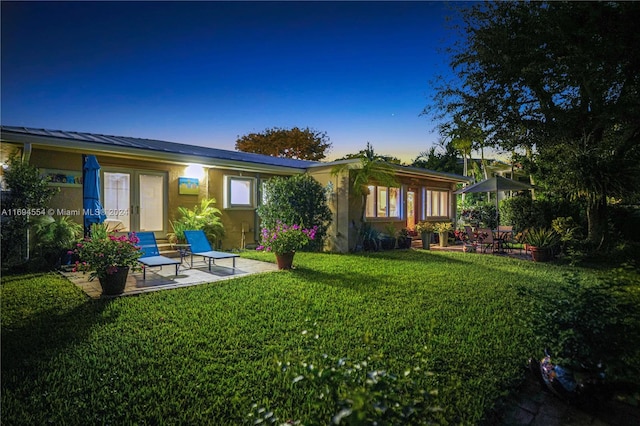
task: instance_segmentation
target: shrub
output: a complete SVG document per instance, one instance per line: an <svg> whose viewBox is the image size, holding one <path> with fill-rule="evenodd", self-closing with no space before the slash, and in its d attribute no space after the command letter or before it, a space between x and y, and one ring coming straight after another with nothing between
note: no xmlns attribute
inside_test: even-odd
<svg viewBox="0 0 640 426"><path fill-rule="evenodd" d="M257 208L257 212L261 219L263 228L273 229L281 222L287 225L292 225L296 224L304 228L317 227L315 239L306 246L311 250L319 250L323 247L328 228L331 222L332 214L326 202L325 190L320 183L307 174L303 174L290 177L275 177L268 180L265 185L265 189L267 202Z"/></svg>
<svg viewBox="0 0 640 426"><path fill-rule="evenodd" d="M181 243L185 243L184 230L203 230L208 240L218 245L219 240L225 235L224 227L220 218L221 211L213 205L216 203L215 197L201 200L200 206L195 205L193 209L189 209L184 207L177 207L181 217L177 220L170 223L175 232L167 234L169 239L173 244L177 242Z"/></svg>
<svg viewBox="0 0 640 426"><path fill-rule="evenodd" d="M2 173L5 183L12 195L3 199L2 209L17 213L3 216L0 236L2 241L1 248L1 257L3 265L18 265L27 255L27 231L29 227L29 213L33 211L37 214L41 214L47 207L52 197L58 192L59 188L49 186L47 181L42 178L37 168L21 160L20 156L16 154L10 157L7 169Z"/></svg>

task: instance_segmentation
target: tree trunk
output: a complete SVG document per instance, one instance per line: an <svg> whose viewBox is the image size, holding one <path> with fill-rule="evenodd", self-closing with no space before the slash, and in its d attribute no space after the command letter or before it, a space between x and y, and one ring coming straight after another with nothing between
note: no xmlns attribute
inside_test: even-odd
<svg viewBox="0 0 640 426"><path fill-rule="evenodd" d="M588 236L589 241L599 248L605 242L607 235L607 214L606 197L597 197L594 199L589 201L587 208Z"/></svg>

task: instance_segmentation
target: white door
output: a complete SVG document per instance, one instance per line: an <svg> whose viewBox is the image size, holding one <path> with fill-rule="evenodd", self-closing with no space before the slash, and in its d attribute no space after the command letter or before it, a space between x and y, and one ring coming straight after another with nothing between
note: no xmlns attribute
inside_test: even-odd
<svg viewBox="0 0 640 426"><path fill-rule="evenodd" d="M109 223L117 227L118 231L124 232L135 231L153 231L162 234L166 232L165 226L167 215L166 208L167 180L166 173L160 172L138 171L126 171L105 169L103 173L103 206Z"/></svg>

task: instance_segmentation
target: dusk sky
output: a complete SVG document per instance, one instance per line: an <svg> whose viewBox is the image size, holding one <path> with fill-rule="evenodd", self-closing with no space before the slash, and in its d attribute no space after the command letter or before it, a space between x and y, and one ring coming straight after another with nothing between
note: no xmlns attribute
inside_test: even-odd
<svg viewBox="0 0 640 426"><path fill-rule="evenodd" d="M369 141L377 152L409 161L438 141L432 121L420 114L429 101L435 76L448 72L444 48L452 42L445 18L452 14L445 2L76 2L2 2L1 124L156 139L233 150L238 136L275 127L307 127L327 133L334 147L328 153L329 160L362 150Z"/></svg>

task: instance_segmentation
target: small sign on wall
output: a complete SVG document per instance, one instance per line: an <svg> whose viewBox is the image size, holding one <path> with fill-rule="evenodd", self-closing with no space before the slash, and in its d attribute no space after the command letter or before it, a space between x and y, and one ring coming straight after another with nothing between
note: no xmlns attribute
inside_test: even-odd
<svg viewBox="0 0 640 426"><path fill-rule="evenodd" d="M199 195L199 180L196 178L178 177L179 190L179 194L184 195Z"/></svg>

